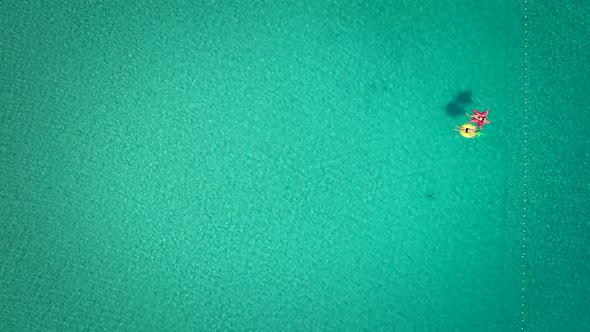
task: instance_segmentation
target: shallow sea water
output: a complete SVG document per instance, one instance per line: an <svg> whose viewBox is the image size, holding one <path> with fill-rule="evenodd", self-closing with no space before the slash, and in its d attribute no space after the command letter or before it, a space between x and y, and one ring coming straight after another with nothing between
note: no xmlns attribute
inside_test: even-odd
<svg viewBox="0 0 590 332"><path fill-rule="evenodd" d="M49 8L9 1L2 4L2 46L0 174L0 215L1 297L0 326L3 331L104 330L180 331L191 330L349 330L440 331L589 330L588 314L588 211L588 181L581 181L589 159L587 124L568 116L590 101L587 86L571 83L587 80L588 13L581 4L531 3L529 99L529 117L524 120L523 35L523 3L485 1L375 2L342 1L334 2L177 2L173 4L81 4L65 1ZM484 126L482 138L464 139L452 129L468 121L465 111L489 109L492 124ZM453 102L459 93L471 90L472 102L461 106ZM523 202L523 170L527 170L528 202ZM526 259L522 259L522 231L527 232ZM562 125L576 129L577 134L562 131Z"/></svg>

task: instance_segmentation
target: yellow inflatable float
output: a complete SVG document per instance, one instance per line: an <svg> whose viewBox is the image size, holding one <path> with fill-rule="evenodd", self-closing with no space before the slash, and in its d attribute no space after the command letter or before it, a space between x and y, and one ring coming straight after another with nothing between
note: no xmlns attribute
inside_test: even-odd
<svg viewBox="0 0 590 332"><path fill-rule="evenodd" d="M463 137L468 138L472 138L477 137L480 133L476 126L470 123L466 123L461 126L456 126L455 130L459 131L459 132Z"/></svg>

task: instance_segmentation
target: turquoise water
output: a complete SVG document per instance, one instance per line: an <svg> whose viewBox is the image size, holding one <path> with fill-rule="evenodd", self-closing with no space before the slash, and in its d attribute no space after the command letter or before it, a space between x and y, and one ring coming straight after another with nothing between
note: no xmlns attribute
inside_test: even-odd
<svg viewBox="0 0 590 332"><path fill-rule="evenodd" d="M279 4L268 1L123 5L94 3L91 7L65 1L48 8L14 1L2 4L1 60L0 183L1 331L115 330L128 331L289 330L486 331L589 331L589 226L587 169L589 157L587 123L573 115L589 101L587 56L589 12L581 3L530 3L528 119L524 121L523 3L486 1L449 3L443 2L292 2ZM468 141L452 130L468 120L463 111L490 109L490 121L479 138ZM459 109L447 107L460 92L471 89L473 102ZM526 260L521 259L523 222L527 222ZM523 202L523 170L527 171L528 202ZM526 291L521 291L524 270Z"/></svg>

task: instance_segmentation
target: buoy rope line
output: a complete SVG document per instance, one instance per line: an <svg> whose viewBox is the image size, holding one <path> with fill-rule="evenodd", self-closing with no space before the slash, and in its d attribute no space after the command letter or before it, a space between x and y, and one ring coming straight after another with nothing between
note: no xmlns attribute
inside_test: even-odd
<svg viewBox="0 0 590 332"><path fill-rule="evenodd" d="M528 202L527 175L528 161L527 157L528 153L528 83L528 70L529 66L528 61L528 56L529 52L528 47L528 31L529 27L528 10L528 0L524 0L524 18L523 22L524 26L524 96L523 143L523 201L522 236L521 261L521 316L521 330L524 331L526 326L525 312L526 292L526 273L527 263L526 259L527 229L527 206Z"/></svg>

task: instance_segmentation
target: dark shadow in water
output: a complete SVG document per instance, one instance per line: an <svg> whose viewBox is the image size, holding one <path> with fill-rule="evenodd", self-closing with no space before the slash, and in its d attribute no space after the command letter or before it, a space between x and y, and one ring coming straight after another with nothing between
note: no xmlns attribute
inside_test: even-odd
<svg viewBox="0 0 590 332"><path fill-rule="evenodd" d="M462 116L466 111L465 107L473 102L471 89L459 92L452 101L449 102L445 107L447 114L453 117Z"/></svg>

